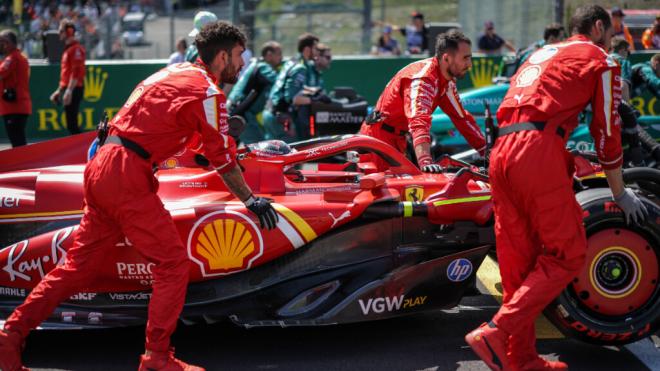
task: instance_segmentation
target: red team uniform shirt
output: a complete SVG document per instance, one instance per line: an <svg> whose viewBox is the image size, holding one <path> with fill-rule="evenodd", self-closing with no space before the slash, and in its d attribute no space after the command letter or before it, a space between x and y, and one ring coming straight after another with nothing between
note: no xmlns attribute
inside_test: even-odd
<svg viewBox="0 0 660 371"><path fill-rule="evenodd" d="M76 87L82 87L84 83L85 71L85 50L79 42L75 41L66 47L62 55L61 64L61 69L59 86L63 89L67 87L71 78L77 79Z"/></svg>
<svg viewBox="0 0 660 371"><path fill-rule="evenodd" d="M497 113L498 124L502 127L515 123L535 121L544 122L551 129L561 127L566 130L565 140L578 125L578 115L590 103L593 113L593 117L590 127L599 161L604 169L614 169L622 165L621 134L621 122L617 111L621 98L621 87L620 66L601 48L582 35L576 35L561 43L548 45L531 55L511 80L511 85Z"/></svg>
<svg viewBox="0 0 660 371"><path fill-rule="evenodd" d="M231 170L236 164L234 159L235 141L227 135L228 127L226 105L226 95L217 87L215 78L203 67L188 63L182 63L169 66L147 78L137 86L124 105L112 120L109 134L123 137L137 143L150 153L152 162L159 163L170 157L181 149L199 133L203 145L201 150L215 168L221 173Z"/></svg>
<svg viewBox="0 0 660 371"><path fill-rule="evenodd" d="M32 113L32 105L29 88L29 67L28 60L21 53L19 49L15 49L2 60L0 67L0 92L7 88L11 88L15 89L17 96L16 101L12 102L8 102L0 98L0 116L11 114L24 114L28 115Z"/></svg>
<svg viewBox="0 0 660 371"><path fill-rule="evenodd" d="M395 128L397 132L410 132L414 145L431 142L430 131L433 111L439 106L451 119L455 126L473 148L482 153L485 148L485 139L480 129L472 115L463 109L456 87L455 79L448 80L441 74L437 58L431 57L411 64L405 67L396 74L386 86L377 103L375 109L382 113L384 123Z"/></svg>

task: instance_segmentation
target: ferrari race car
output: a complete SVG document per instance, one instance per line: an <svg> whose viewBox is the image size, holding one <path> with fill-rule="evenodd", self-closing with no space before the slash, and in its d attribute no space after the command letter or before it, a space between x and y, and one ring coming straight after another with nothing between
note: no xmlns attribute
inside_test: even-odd
<svg viewBox="0 0 660 371"><path fill-rule="evenodd" d="M445 156L439 161L447 171L439 174L423 174L406 157L384 143L369 137L349 135L314 139L280 147L279 151L242 150L237 153L247 181L256 194L272 198L280 219L275 230L261 230L254 215L232 196L214 171L198 165L199 158L184 152L164 162L156 174L160 182L159 195L174 219L190 260L190 284L181 318L184 323L211 322L228 318L240 326L312 326L380 319L456 306L463 296L476 294L476 272L486 255L494 250L493 213L488 177L473 166ZM584 270L546 310L546 314L565 334L590 342L608 344L631 342L654 333L660 323L660 286L658 282L660 249L660 174L650 169L633 169L625 173L627 182L640 194L651 215L643 225L627 226L604 183L599 167L577 155L576 196L582 207L590 246ZM6 318L48 271L64 261L81 217L83 170L91 134L84 134L0 152L0 247L0 318ZM124 237L108 253L95 281L60 305L42 328L93 328L145 324L150 293L152 263L144 260ZM379 172L373 162L378 157L389 164L388 171Z"/></svg>

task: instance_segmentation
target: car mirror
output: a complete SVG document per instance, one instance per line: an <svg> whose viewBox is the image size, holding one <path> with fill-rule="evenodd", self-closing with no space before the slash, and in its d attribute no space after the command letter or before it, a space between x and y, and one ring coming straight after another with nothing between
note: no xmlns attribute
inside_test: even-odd
<svg viewBox="0 0 660 371"><path fill-rule="evenodd" d="M385 184L385 176L381 173L376 173L372 174L366 175L361 178L359 182L360 186L360 189L367 190L372 190L381 187Z"/></svg>

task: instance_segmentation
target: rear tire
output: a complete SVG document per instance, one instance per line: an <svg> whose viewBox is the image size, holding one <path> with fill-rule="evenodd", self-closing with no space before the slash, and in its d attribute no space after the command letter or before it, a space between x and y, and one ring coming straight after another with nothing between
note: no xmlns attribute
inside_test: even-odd
<svg viewBox="0 0 660 371"><path fill-rule="evenodd" d="M660 189L660 171L647 168L628 169L623 175L628 186L637 189L649 211L649 216L642 225L627 226L621 211L612 200L611 192L606 188L589 189L576 195L578 201L585 211L584 220L588 243L586 261L582 271L546 309L544 314L566 335L593 344L624 344L633 342L653 334L660 326Z"/></svg>

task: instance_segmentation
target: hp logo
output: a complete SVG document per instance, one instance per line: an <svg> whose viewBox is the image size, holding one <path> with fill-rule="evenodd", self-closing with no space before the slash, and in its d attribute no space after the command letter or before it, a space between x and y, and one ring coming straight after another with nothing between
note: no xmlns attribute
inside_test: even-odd
<svg viewBox="0 0 660 371"><path fill-rule="evenodd" d="M472 272L473 268L471 262L466 259L463 258L454 260L450 263L447 269L447 276L450 281L457 282L463 281L469 277Z"/></svg>

